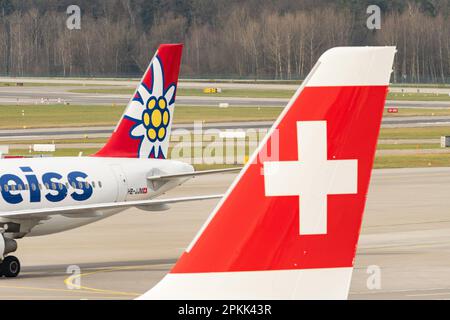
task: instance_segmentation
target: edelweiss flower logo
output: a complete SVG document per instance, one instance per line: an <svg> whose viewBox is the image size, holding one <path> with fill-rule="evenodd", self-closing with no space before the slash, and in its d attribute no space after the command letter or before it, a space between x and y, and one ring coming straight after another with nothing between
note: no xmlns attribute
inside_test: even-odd
<svg viewBox="0 0 450 320"><path fill-rule="evenodd" d="M139 150L139 158L167 158L164 153L167 149L170 130L169 125L174 106L174 97L176 88L175 84L169 85L166 91L164 88L164 79L163 68L157 56L152 63L152 89L147 88L145 84L141 82L136 95L131 102L130 106L127 110L125 116L136 122L130 133L133 138L141 139Z"/></svg>

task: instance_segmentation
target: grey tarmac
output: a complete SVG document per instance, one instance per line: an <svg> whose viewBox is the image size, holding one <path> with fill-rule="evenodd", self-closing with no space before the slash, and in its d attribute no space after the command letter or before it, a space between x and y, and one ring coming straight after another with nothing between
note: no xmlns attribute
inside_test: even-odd
<svg viewBox="0 0 450 320"><path fill-rule="evenodd" d="M170 269L204 222L217 202L209 201L200 203L176 204L168 212L155 214L132 209L110 218L82 228L51 236L21 239L17 254L23 262L23 273L18 279L0 279L0 299L133 299L155 285ZM422 169L394 169L374 170L372 177L350 291L350 299L450 299L450 202L450 168L426 168ZM166 196L203 194L224 192L236 176L231 174L195 178ZM367 271L376 266L381 273L380 288L368 289L367 284L370 275ZM79 275L67 273L67 266L78 265L82 271ZM69 289L71 285L79 283L80 289Z"/></svg>

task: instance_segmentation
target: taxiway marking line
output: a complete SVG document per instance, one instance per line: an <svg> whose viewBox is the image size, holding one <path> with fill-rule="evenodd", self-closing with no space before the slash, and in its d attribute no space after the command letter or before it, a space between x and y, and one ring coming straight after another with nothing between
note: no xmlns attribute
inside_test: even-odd
<svg viewBox="0 0 450 320"><path fill-rule="evenodd" d="M105 289L101 289L74 284L73 281L77 279L81 279L83 277L89 276L94 274L110 272L127 270L138 269L142 268L144 266L130 266L128 267L116 267L89 272L85 273L81 273L76 275L72 275L65 279L64 282L67 286L69 286L92 292L116 295L130 296L137 297L144 293L126 292L109 290Z"/></svg>
<svg viewBox="0 0 450 320"><path fill-rule="evenodd" d="M65 289L45 288L40 287L20 286L10 286L0 285L0 288L11 289L34 290L37 291L62 292L75 293L84 293L97 294L97 292L84 291L78 290Z"/></svg>
<svg viewBox="0 0 450 320"><path fill-rule="evenodd" d="M10 289L29 290L35 291L58 292L62 292L74 294L107 294L115 296L119 295L136 297L141 295L143 293L136 293L124 292L109 290L100 289L83 286L79 286L73 283L74 280L81 277L104 272L110 272L120 270L133 269L137 269L143 266L133 266L131 267L119 267L104 269L99 270L86 273L82 273L78 275L72 275L64 280L65 285L73 287L75 289L68 289L46 288L41 287L21 286L17 286L13 285L9 286L5 285L0 285L0 288ZM108 298L107 296L102 298Z"/></svg>

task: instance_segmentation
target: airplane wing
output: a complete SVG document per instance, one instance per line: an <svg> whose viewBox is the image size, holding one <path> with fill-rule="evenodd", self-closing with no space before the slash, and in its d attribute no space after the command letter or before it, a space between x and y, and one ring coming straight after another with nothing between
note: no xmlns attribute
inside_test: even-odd
<svg viewBox="0 0 450 320"><path fill-rule="evenodd" d="M185 197L148 200L134 201L110 203L94 204L89 205L69 206L56 208L36 209L13 211L0 213L0 218L23 219L39 219L54 215L61 215L77 217L79 215L83 215L87 213L95 214L96 213L100 213L104 210L120 208L137 207L147 207L150 209L153 207L158 208L163 205L182 202L218 199L224 195L205 195L201 196Z"/></svg>
<svg viewBox="0 0 450 320"><path fill-rule="evenodd" d="M165 175L155 175L147 177L147 180L151 181L155 181L168 180L178 178L193 177L203 175L213 174L224 173L240 171L243 167L237 167L233 168L220 169L210 170L198 171L187 173L181 173Z"/></svg>

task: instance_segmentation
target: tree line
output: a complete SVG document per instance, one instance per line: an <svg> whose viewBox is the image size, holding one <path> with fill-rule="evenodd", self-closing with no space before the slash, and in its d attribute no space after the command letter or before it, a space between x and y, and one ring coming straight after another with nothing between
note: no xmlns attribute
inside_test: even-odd
<svg viewBox="0 0 450 320"><path fill-rule="evenodd" d="M450 82L450 0L337 0L285 0L271 1L249 0L111 0L107 1L93 0L76 1L56 0L0 0L0 74L14 76L136 76L145 69L159 43L181 42L185 44L181 76L199 78L303 79L320 55L330 47L352 45L397 45L398 51L394 66L393 81L398 82ZM66 26L66 8L73 3L81 7L81 30L69 30ZM366 9L369 4L376 4L382 9L381 29L369 30L366 25L367 16Z"/></svg>

